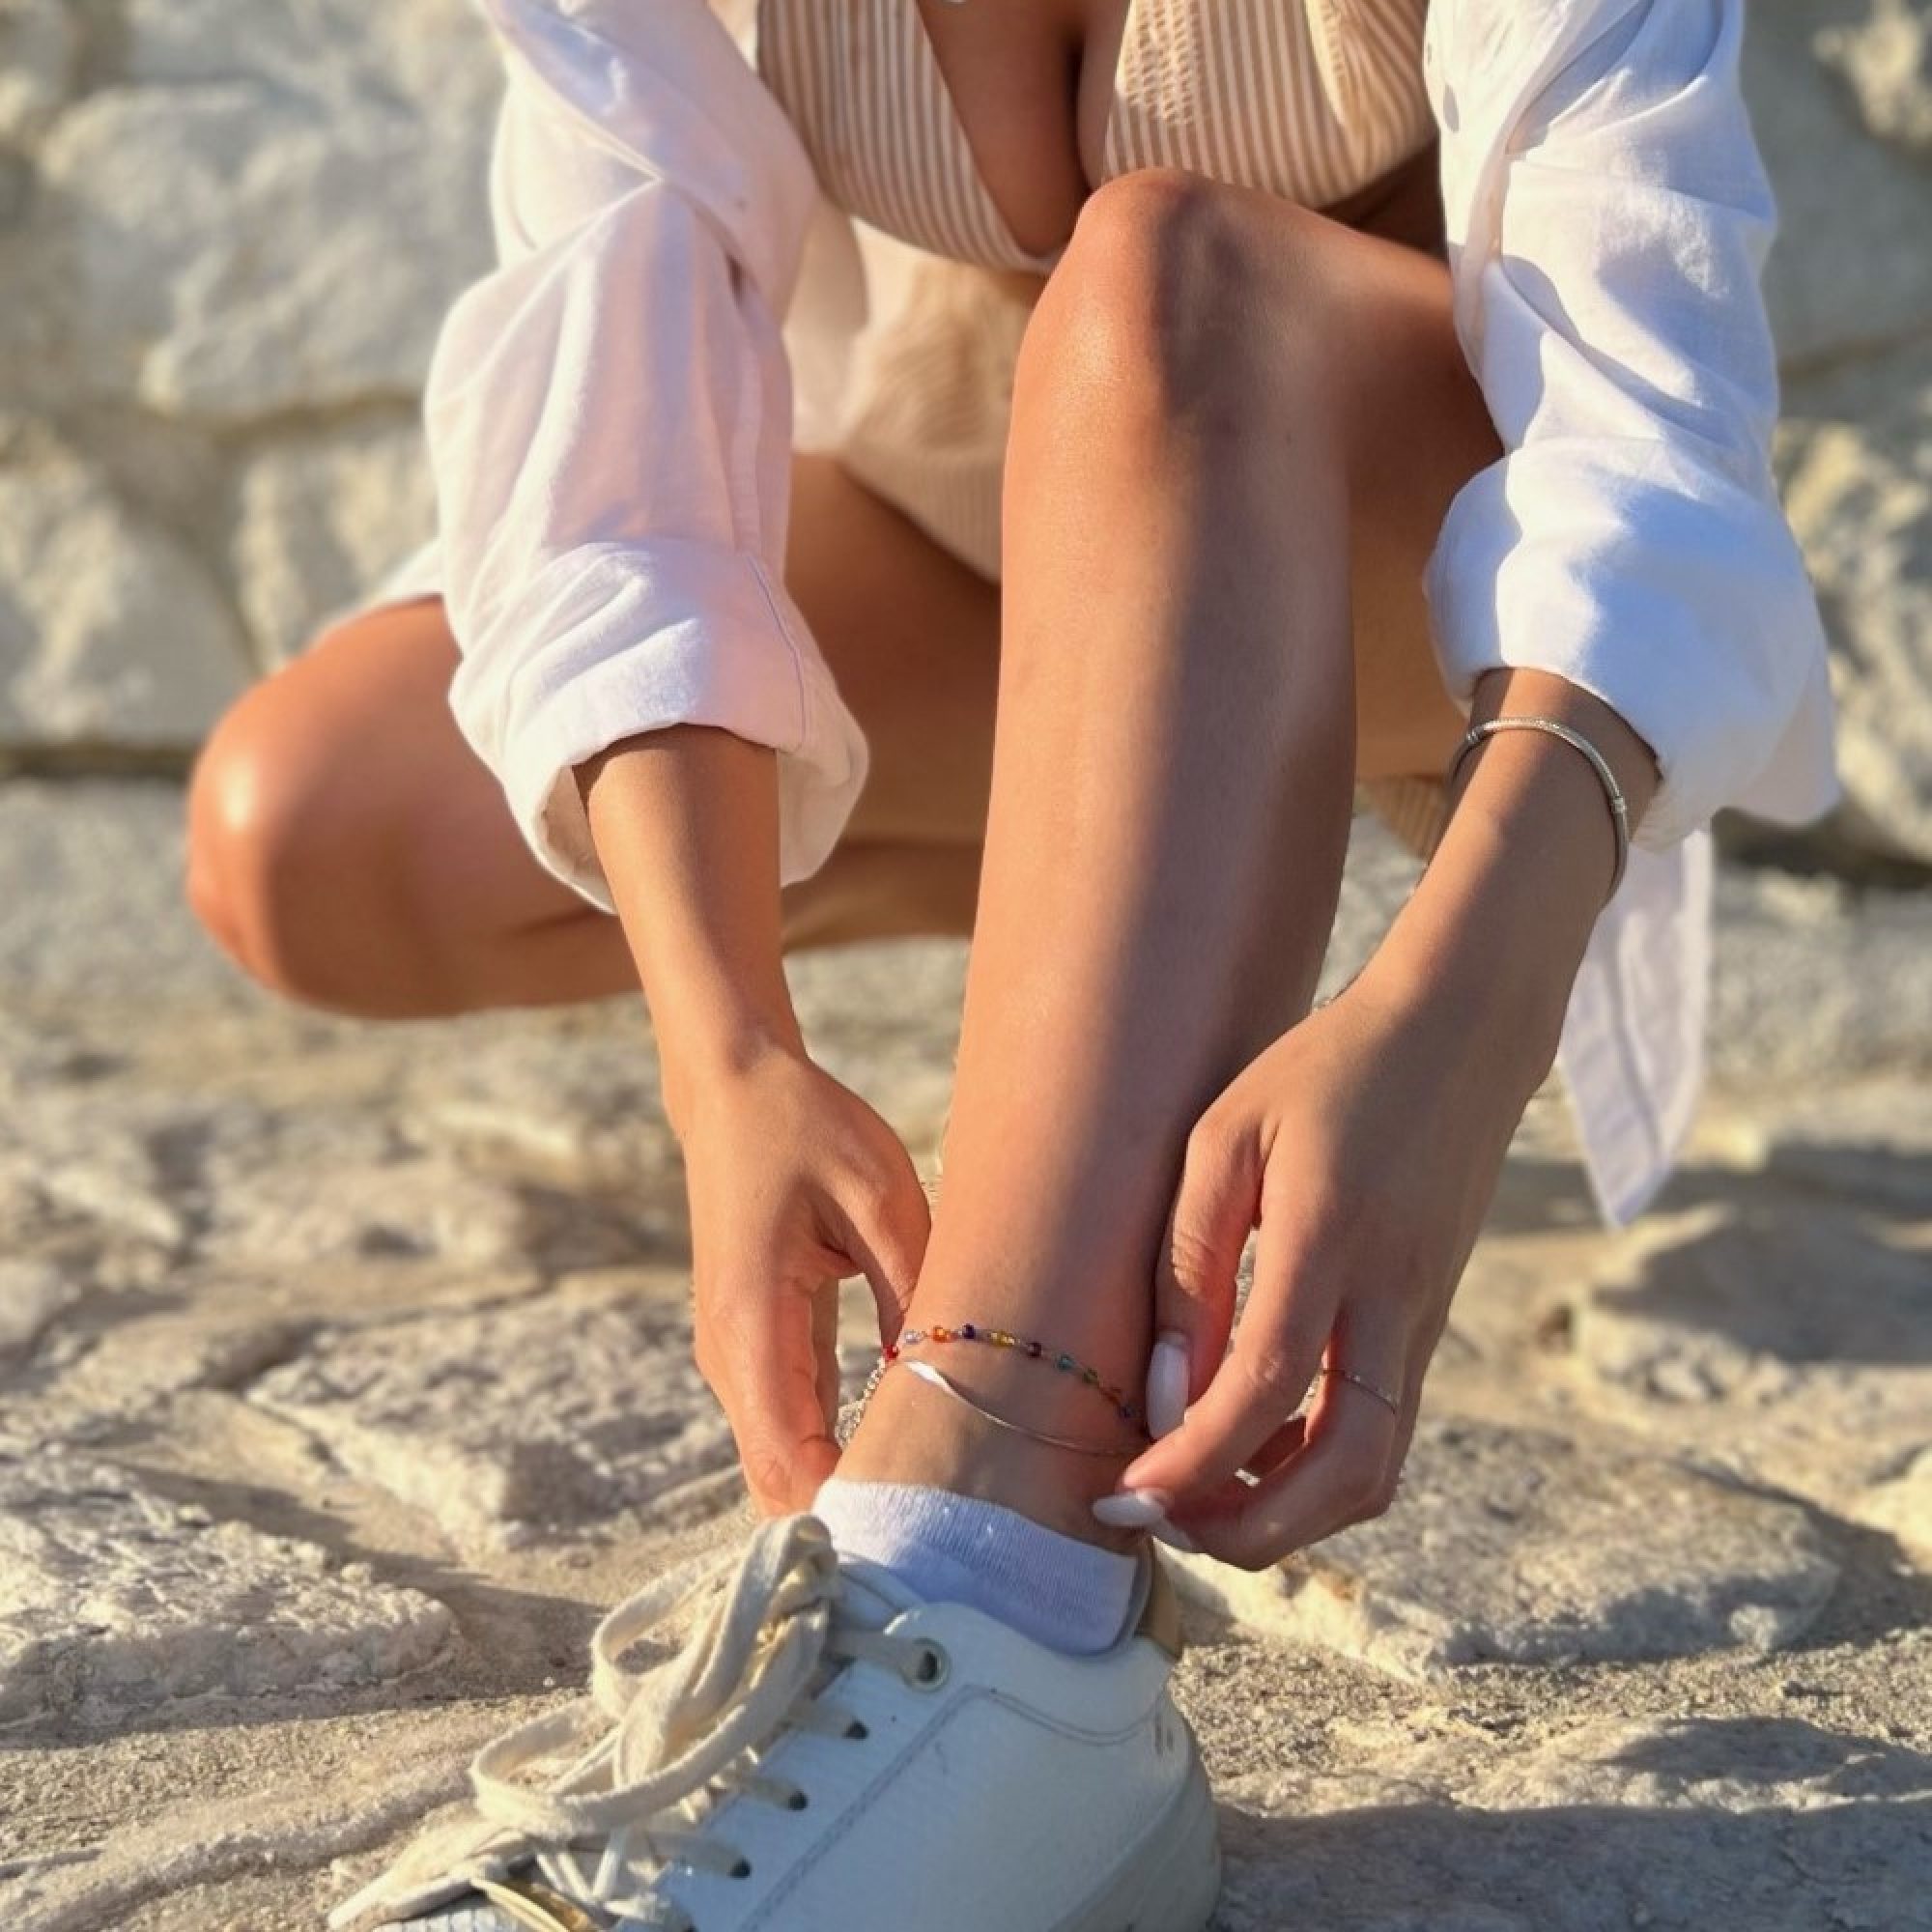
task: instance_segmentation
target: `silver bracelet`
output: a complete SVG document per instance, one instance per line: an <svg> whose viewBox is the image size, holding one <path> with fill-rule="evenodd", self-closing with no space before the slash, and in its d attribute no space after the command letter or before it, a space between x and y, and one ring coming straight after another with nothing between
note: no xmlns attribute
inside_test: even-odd
<svg viewBox="0 0 1932 1932"><path fill-rule="evenodd" d="M1580 753L1589 762L1604 787L1612 820L1616 846L1615 866L1607 898L1614 896L1627 869L1630 841L1628 802L1607 760L1586 737L1562 722L1545 716L1502 716L1474 726L1463 736L1449 765L1444 784L1452 788L1467 754L1492 735L1507 729L1532 729L1555 736Z"/></svg>

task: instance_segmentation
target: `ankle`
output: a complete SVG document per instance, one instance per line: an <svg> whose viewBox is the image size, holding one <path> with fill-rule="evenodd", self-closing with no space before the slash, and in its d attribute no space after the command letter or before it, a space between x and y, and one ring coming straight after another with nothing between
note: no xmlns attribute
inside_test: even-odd
<svg viewBox="0 0 1932 1932"><path fill-rule="evenodd" d="M1146 1444L1135 1428L1109 1414L1093 1390L1028 1363L983 1364L980 1375L963 1370L953 1378L995 1412L1032 1429L1118 1448L1114 1454L1090 1454L1060 1447L996 1425L906 1371L902 1365L887 1372L839 1463L839 1475L861 1481L922 1485L1010 1509L1063 1534L1112 1549L1135 1548L1138 1537L1101 1525L1092 1516L1093 1501L1114 1491L1121 1471Z"/></svg>

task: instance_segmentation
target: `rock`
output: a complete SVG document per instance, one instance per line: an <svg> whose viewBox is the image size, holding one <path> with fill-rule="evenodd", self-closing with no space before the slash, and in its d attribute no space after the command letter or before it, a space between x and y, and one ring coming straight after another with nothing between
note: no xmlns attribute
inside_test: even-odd
<svg viewBox="0 0 1932 1932"><path fill-rule="evenodd" d="M1760 1104L1724 1123L1723 1140L1729 1156L1773 1182L1847 1205L1861 1205L1903 1221L1932 1219L1932 1089L1908 1074L1804 1095L1802 1105L1776 1113Z"/></svg>
<svg viewBox="0 0 1932 1932"><path fill-rule="evenodd" d="M1932 344L1918 344L1889 356L1789 387L1779 460L1785 501L1804 548L1832 637L1833 683L1839 710L1838 745L1850 829L1869 849L1924 863L1932 860Z"/></svg>
<svg viewBox="0 0 1932 1932"><path fill-rule="evenodd" d="M323 1690L338 1691L392 1681L436 1660L450 1639L454 1624L446 1607L416 1592L379 1583L363 1566L337 1570L324 1550L170 1502L118 1468L45 1452L32 1458L0 1454L0 1723L57 1716L118 1717L202 1695L236 1697Z"/></svg>
<svg viewBox="0 0 1932 1932"><path fill-rule="evenodd" d="M0 1171L34 1190L45 1206L70 1223L82 1223L103 1237L122 1237L164 1250L179 1250L189 1237L190 1218L173 1193L153 1132L163 1133L173 1107L123 1094L113 1103L93 1104L57 1088L20 1097L0 1128Z"/></svg>
<svg viewBox="0 0 1932 1932"><path fill-rule="evenodd" d="M179 781L101 779L51 781L14 778L0 784L0 1012L28 1003L138 1000L144 1007L188 999L205 1009L237 1005L247 997L246 982L189 916L185 897L185 798Z"/></svg>
<svg viewBox="0 0 1932 1932"><path fill-rule="evenodd" d="M49 1263L4 1259L0 1264L0 1365L30 1350L50 1323L82 1294L82 1285L71 1274Z"/></svg>
<svg viewBox="0 0 1932 1932"><path fill-rule="evenodd" d="M1932 188L1918 156L1888 139L1874 139L1867 119L1874 94L1855 89L1829 64L1846 61L1844 32L1866 35L1873 19L1872 0L1753 0L1745 45L1745 85L1778 206L1780 242L1773 249L1766 276L1767 298L1781 356L1793 371L1906 340L1932 326L1932 251L1901 245L1899 238L1923 232L1932 213ZM1912 118L1902 106L1886 109L1888 122L1897 126Z"/></svg>
<svg viewBox="0 0 1932 1932"><path fill-rule="evenodd" d="M1854 1508L1860 1520L1895 1538L1907 1554L1926 1569L1932 1569L1932 1443L1921 1449L1896 1477L1872 1487Z"/></svg>
<svg viewBox="0 0 1932 1932"><path fill-rule="evenodd" d="M1349 1529L1281 1566L1253 1576L1199 1557L1182 1559L1186 1587L1252 1629L1287 1641L1319 1644L1403 1677L1428 1678L1463 1664L1669 1657L1713 1648L1771 1649L1795 1641L1821 1608L1838 1575L1802 1510L1726 1486L1678 1463L1535 1432L1449 1418L1422 1424L1398 1501L1386 1516Z"/></svg>
<svg viewBox="0 0 1932 1932"><path fill-rule="evenodd" d="M62 0L12 0L0 16L0 144L24 144L43 131L68 95L79 45L79 35L73 9Z"/></svg>
<svg viewBox="0 0 1932 1932"><path fill-rule="evenodd" d="M264 1407L308 1431L346 1469L425 1511L460 1548L515 1546L538 1535L580 1534L641 1510L733 1461L728 1430L691 1361L688 1321L681 1300L586 1281L533 1301L327 1337L254 1384L250 1397Z"/></svg>
<svg viewBox="0 0 1932 1932"><path fill-rule="evenodd" d="M222 1164L206 1186L206 1216L197 1250L203 1257L228 1265L259 1268L382 1257L437 1259L484 1267L526 1256L532 1224L515 1189L469 1172L450 1159L403 1147L363 1158L353 1144L327 1151L315 1170L282 1160L250 1161L245 1168Z"/></svg>
<svg viewBox="0 0 1932 1932"><path fill-rule="evenodd" d="M124 29L128 85L99 91L71 106L47 136L40 160L54 198L43 247L67 269L71 361L87 386L162 412L234 420L417 392L443 309L485 261L484 154L498 79L484 36L455 0L374 12L341 6L252 10L246 20L212 0L173 6L135 0Z"/></svg>
<svg viewBox="0 0 1932 1932"><path fill-rule="evenodd" d="M1741 1480L1840 1515L1861 1516L1873 1487L1896 1476L1925 1440L1932 1401L1932 1354L1924 1341L1932 1307L1932 1257L1925 1249L1924 1100L1911 1108L1884 1085L1818 1106L1789 1104L1783 1122L1761 1099L1734 1125L1716 1125L1658 1210L1584 1263L1564 1327L1577 1406L1645 1438L1657 1450L1720 1465Z"/></svg>
<svg viewBox="0 0 1932 1932"><path fill-rule="evenodd" d="M1625 1236L1576 1311L1572 1330L1577 1358L1596 1376L1664 1402L1697 1404L1720 1401L1747 1407L1798 1399L1831 1406L1834 1384L1845 1390L1868 1430L1911 1412L1926 1366L1921 1338L1932 1302L1932 1262L1913 1245L1894 1246L1847 1212L1815 1203L1792 1206L1747 1195L1717 1206L1653 1217Z"/></svg>
<svg viewBox="0 0 1932 1932"><path fill-rule="evenodd" d="M98 476L73 460L61 457L0 469L0 753L24 745L75 744L177 749L195 744L248 679L247 659L239 628L207 572L180 543L117 503Z"/></svg>
<svg viewBox="0 0 1932 1932"><path fill-rule="evenodd" d="M1680 1932L1706 1925L1797 1932L1828 1927L1889 1932L1917 1923L1932 1874L1932 1855L1911 1826L1932 1782L1927 1756L1907 1745L1786 1718L1632 1721L1599 1718L1563 1728L1531 1749L1473 1727L1443 1726L1419 1738L1410 1726L1360 1726L1353 1759L1338 1771L1229 1781L1218 1786L1230 1872L1215 1922L1227 1932L1273 1932L1284 1925L1316 1925L1341 1932Z"/></svg>
<svg viewBox="0 0 1932 1932"><path fill-rule="evenodd" d="M242 607L262 663L278 664L297 654L335 615L354 605L434 531L434 506L420 428L412 415L273 447L251 462L242 479L232 560Z"/></svg>
<svg viewBox="0 0 1932 1932"><path fill-rule="evenodd" d="M1730 1094L1775 1100L1790 1093L1795 1083L1833 1084L1863 1074L1906 1079L1932 1066L1932 977L1923 967L1932 939L1932 896L1920 891L1861 890L1833 879L1726 867L1719 871L1709 1032L1713 1082Z"/></svg>
<svg viewBox="0 0 1932 1932"><path fill-rule="evenodd" d="M1873 136L1922 154L1932 152L1932 20L1921 4L1915 6L1904 0L1874 0L1863 23L1825 28L1814 41L1819 59L1841 74L1853 90L1863 124Z"/></svg>

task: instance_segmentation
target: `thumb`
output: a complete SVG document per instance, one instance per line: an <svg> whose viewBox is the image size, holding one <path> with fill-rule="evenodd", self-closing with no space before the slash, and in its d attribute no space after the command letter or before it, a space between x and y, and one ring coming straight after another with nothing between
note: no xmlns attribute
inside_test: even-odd
<svg viewBox="0 0 1932 1932"><path fill-rule="evenodd" d="M883 1169L858 1186L858 1197L846 1211L853 1237L851 1259L858 1264L874 1294L882 1344L896 1341L922 1267L930 1233L930 1205L905 1147L894 1137Z"/></svg>
<svg viewBox="0 0 1932 1932"><path fill-rule="evenodd" d="M1260 1170L1251 1134L1220 1123L1210 1114L1190 1134L1155 1272L1154 1316L1155 1337L1150 1364L1146 1406L1149 1433L1157 1439L1179 1428L1188 1405L1205 1391L1226 1350L1234 1321L1236 1275L1241 1252L1254 1223L1260 1189Z"/></svg>

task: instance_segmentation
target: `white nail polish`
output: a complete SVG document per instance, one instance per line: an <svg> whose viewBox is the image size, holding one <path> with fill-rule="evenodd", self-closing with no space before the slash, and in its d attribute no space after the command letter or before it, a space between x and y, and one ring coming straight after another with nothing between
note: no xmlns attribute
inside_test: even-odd
<svg viewBox="0 0 1932 1932"><path fill-rule="evenodd" d="M1126 1491L1101 1497L1093 1503L1092 1512L1095 1520L1112 1527L1127 1529L1144 1529L1154 1528L1165 1521L1171 1498L1161 1491Z"/></svg>
<svg viewBox="0 0 1932 1932"><path fill-rule="evenodd" d="M1191 1554L1199 1553L1199 1546L1181 1530L1164 1520L1150 1525L1150 1533L1161 1543L1180 1552Z"/></svg>
<svg viewBox="0 0 1932 1932"><path fill-rule="evenodd" d="M1190 1373L1189 1355L1185 1337L1168 1330L1156 1338L1151 1355L1147 1380L1145 1406L1150 1435L1157 1440L1180 1427L1186 1410Z"/></svg>

